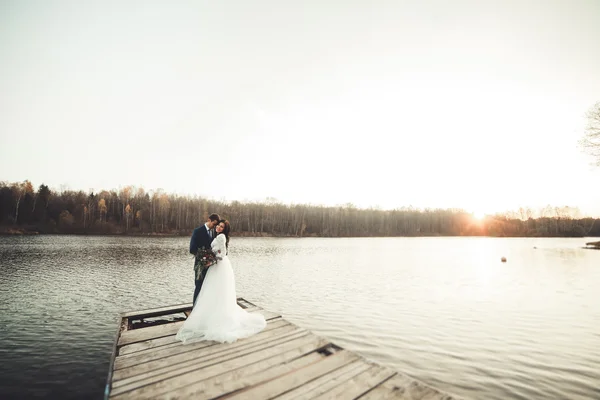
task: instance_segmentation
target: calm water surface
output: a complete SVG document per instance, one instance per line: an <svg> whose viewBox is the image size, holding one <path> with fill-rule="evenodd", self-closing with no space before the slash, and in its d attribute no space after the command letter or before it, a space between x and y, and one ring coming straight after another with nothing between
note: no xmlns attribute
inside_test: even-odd
<svg viewBox="0 0 600 400"><path fill-rule="evenodd" d="M236 274L238 294L306 328L364 356L453 394L474 399L600 399L600 251L581 249L585 239L420 238L293 239L232 238L231 256ZM119 312L191 301L193 290L192 258L187 253L189 238L158 238L39 236L35 237L0 237L0 398L62 397L67 398L102 397ZM507 257L508 263L500 263L501 256Z"/></svg>

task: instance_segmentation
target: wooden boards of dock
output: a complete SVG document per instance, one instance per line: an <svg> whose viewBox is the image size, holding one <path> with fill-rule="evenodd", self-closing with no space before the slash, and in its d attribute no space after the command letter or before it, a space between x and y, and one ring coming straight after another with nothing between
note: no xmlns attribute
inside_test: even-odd
<svg viewBox="0 0 600 400"><path fill-rule="evenodd" d="M448 400L452 397L407 376L367 360L283 319L279 314L267 311L240 297L237 303L249 312L263 314L267 320L267 328L256 335L230 344L204 341L184 345L174 338L191 308L192 303L122 314L113 350L105 393L105 399L254 399L409 399Z"/></svg>

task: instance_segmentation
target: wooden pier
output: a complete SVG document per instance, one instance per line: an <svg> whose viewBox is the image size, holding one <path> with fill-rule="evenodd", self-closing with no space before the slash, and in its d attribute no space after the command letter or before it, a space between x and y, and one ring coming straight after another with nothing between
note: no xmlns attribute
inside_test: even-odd
<svg viewBox="0 0 600 400"><path fill-rule="evenodd" d="M229 344L203 341L185 345L174 338L190 311L192 303L122 314L114 346L104 399L146 399L150 398L173 399L351 399L406 399L449 400L453 397L397 372L367 360L283 319L279 314L267 311L239 297L238 304L249 312L263 314L267 320L267 327L261 332L251 337Z"/></svg>

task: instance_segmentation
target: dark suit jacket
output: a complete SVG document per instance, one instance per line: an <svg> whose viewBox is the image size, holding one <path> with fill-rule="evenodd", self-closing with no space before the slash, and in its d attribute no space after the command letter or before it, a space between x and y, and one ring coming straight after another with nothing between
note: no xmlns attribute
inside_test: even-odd
<svg viewBox="0 0 600 400"><path fill-rule="evenodd" d="M199 248L204 247L207 249L210 249L212 240L213 240L209 235L207 230L206 225L202 225L194 230L191 238L190 245L190 254L196 255Z"/></svg>

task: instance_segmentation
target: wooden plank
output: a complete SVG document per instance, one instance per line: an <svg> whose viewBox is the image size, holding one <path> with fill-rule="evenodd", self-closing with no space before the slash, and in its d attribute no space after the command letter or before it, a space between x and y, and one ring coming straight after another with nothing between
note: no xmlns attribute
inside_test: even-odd
<svg viewBox="0 0 600 400"><path fill-rule="evenodd" d="M184 321L179 321L166 324L148 327L122 332L117 345L122 346L128 344L147 340L176 334L179 329L183 326Z"/></svg>
<svg viewBox="0 0 600 400"><path fill-rule="evenodd" d="M114 362L118 353L118 349L117 342L119 336L122 330L126 329L127 323L127 319L120 318L120 323L118 323L117 330L115 336L115 340L113 344L113 347L110 360L109 369L104 391L104 400L108 399L112 386L113 375L114 371Z"/></svg>
<svg viewBox="0 0 600 400"><path fill-rule="evenodd" d="M180 341L173 347L168 347L163 349L159 349L141 354L134 353L133 356L117 357L114 364L114 369L116 370L156 360L199 349L208 347L217 348L220 343L212 341L202 341L184 345ZM236 342L226 347L230 348L234 347L236 343L242 345L254 342L267 340L276 336L299 329L297 326L288 323L283 325L280 321L275 329L264 330L246 339ZM202 357L202 354L198 354L198 357ZM286 321L281 321L285 323Z"/></svg>
<svg viewBox="0 0 600 400"><path fill-rule="evenodd" d="M271 346L286 342L301 337L309 335L307 331L297 327L295 331L287 332L277 337L263 341L244 344L243 342L231 344L223 344L210 349L201 349L146 363L127 368L116 370L113 375L113 387L115 387L144 378L148 376L159 375L166 371L190 365L198 364L200 356L204 357L201 361L214 363L222 359L224 360L262 350Z"/></svg>
<svg viewBox="0 0 600 400"><path fill-rule="evenodd" d="M175 321L172 322L155 326L140 328L122 332L119 344L122 345L121 343L128 343L128 341L133 340L138 337L155 337L164 336L163 332L171 332L169 326L176 324L182 325L184 321ZM247 310L247 312L252 313L257 312L262 314L266 317L267 315L271 317L274 313L269 312L259 308L252 308Z"/></svg>
<svg viewBox="0 0 600 400"><path fill-rule="evenodd" d="M170 391L180 387L180 381L187 379L197 383L202 377L206 378L221 374L253 363L298 349L302 352L307 352L306 347L323 346L329 341L308 334L303 336L290 338L290 340L265 347L262 351L257 351L224 356L205 361L196 359L181 365L171 366L162 370L157 374L153 371L142 376L141 379L113 389L112 395L116 398L136 398L143 391L151 396L158 391ZM126 392L129 396L117 396ZM178 379L168 379L175 377Z"/></svg>
<svg viewBox="0 0 600 400"><path fill-rule="evenodd" d="M182 342L176 339L176 335L171 335L171 336L155 339L143 342L140 342L124 346L119 351L119 355L116 360L136 357L143 354L147 354L163 350L169 348L176 348L182 346L186 346ZM268 320L266 328L261 332L265 332L282 326L291 325L289 322L280 318ZM131 351L129 347L138 345L146 343L147 348L140 348L136 351ZM211 341L206 341L206 345L215 345L220 343Z"/></svg>
<svg viewBox="0 0 600 400"><path fill-rule="evenodd" d="M238 303L242 308L257 307L255 304L247 300L242 298L238 298Z"/></svg>
<svg viewBox="0 0 600 400"><path fill-rule="evenodd" d="M297 355L314 346L305 346L248 366L216 376L210 379L195 383L184 387L178 390L162 394L152 398L163 399L187 398L194 399L200 398L205 399L216 398L239 390L251 385L259 384L262 379L273 379L283 374L291 372L317 362L322 359L323 355L315 351L299 356ZM327 343L323 338L321 343ZM285 358L285 362L280 360Z"/></svg>
<svg viewBox="0 0 600 400"><path fill-rule="evenodd" d="M186 303L162 307L143 310L127 312L121 313L121 317L124 318L135 317L135 319L152 317L164 315L168 315L180 312L183 312L193 307L193 303L189 302L191 303ZM245 298L237 297L237 302L242 308L246 308L250 305L254 307L261 308L254 304L244 299Z"/></svg>
<svg viewBox="0 0 600 400"><path fill-rule="evenodd" d="M162 346L177 344L181 344L181 342L176 339L176 335L175 334L168 336L154 339L150 339L145 341L125 345L119 348L119 355L127 355L143 351L151 351ZM276 318L267 320L267 326L264 330L268 329L270 324L279 321L285 321L280 317Z"/></svg>
<svg viewBox="0 0 600 400"><path fill-rule="evenodd" d="M314 398L321 400L335 398L356 398L366 393L370 390L396 374L395 372L383 367L373 364L369 369L338 385L332 389Z"/></svg>
<svg viewBox="0 0 600 400"><path fill-rule="evenodd" d="M358 356L346 350L343 350L324 358L317 362L298 370L294 371L296 373L288 373L277 378L270 380L235 393L224 398L231 399L241 398L250 399L269 399L286 392L308 382L331 372L353 361L358 359Z"/></svg>
<svg viewBox="0 0 600 400"><path fill-rule="evenodd" d="M274 377L320 360L324 356L314 351L328 344L327 340L313 336L309 336L301 341L287 344L283 351L275 352L269 349L269 355L264 358L265 353L254 353L248 356L223 362L208 368L193 371L143 387L115 398L119 399L132 398L138 399L153 398L213 398L259 382L265 376L259 376L258 372L269 369L270 376Z"/></svg>
<svg viewBox="0 0 600 400"><path fill-rule="evenodd" d="M135 311L121 313L121 318L130 318L134 317L134 319L164 315L168 315L185 311L192 308L193 303L184 303L180 304L162 307L150 309Z"/></svg>
<svg viewBox="0 0 600 400"><path fill-rule="evenodd" d="M127 331L122 333L119 339L118 345L121 346L128 344L134 343L171 335L176 334L185 321L180 321L176 322L170 323ZM260 309L257 309L251 312L262 314L265 318L267 320L276 318L281 316L279 314Z"/></svg>
<svg viewBox="0 0 600 400"><path fill-rule="evenodd" d="M178 380L179 389L160 395L154 398L172 399L177 398L201 398L206 399L219 397L259 383L265 380L269 380L290 372L297 370L321 360L325 356L313 350L318 349L323 344L327 344L325 339L321 339L321 342L314 345L308 345L232 371L212 377L212 378L181 387L180 383Z"/></svg>
<svg viewBox="0 0 600 400"><path fill-rule="evenodd" d="M190 349L192 345L197 345L200 341L187 343L185 345L180 341L176 339L176 335L170 335L172 336L149 340L148 342L153 342L153 347L143 348L137 351L129 352L125 354L121 354L115 359L119 360L123 360L131 358L136 358L145 354L150 354L162 351L169 348L173 348L184 347ZM294 325L289 322L280 318L267 321L267 325L259 334L273 330L283 326ZM223 344L215 341L201 341L207 345L218 345ZM123 347L126 349L132 346L146 342L140 342ZM241 342L250 338L248 338L238 340Z"/></svg>
<svg viewBox="0 0 600 400"><path fill-rule="evenodd" d="M123 356L127 354L144 350L148 350L157 347L173 343L181 343L175 338L178 328L174 330L165 326L162 330L151 331L147 331L144 329L155 328L159 328L157 326L153 327L140 328L145 331L134 334L135 331L131 331L125 335L121 334L124 338L119 340L124 344L119 347L119 356ZM132 340L136 340L136 337L143 337L155 334L160 331L160 336L156 338L152 338L132 343L127 343ZM249 313L259 313L267 317L271 317L273 314L261 309L252 309ZM171 333L166 336L162 336L164 329ZM171 324L178 323L180 328L183 321L178 321L170 323ZM267 319L267 323L275 320L278 318ZM170 324L162 324L166 326Z"/></svg>
<svg viewBox="0 0 600 400"><path fill-rule="evenodd" d="M282 395L277 397L277 400L289 400L302 398L302 399L315 397L331 389L345 381L350 379L373 366L362 359L359 359L338 369L330 373L303 385Z"/></svg>
<svg viewBox="0 0 600 400"><path fill-rule="evenodd" d="M142 351L151 351L155 348L175 343L182 343L176 339L176 335L172 333L172 335L164 337L154 339L150 339L143 341L124 345L119 348L119 355L121 356L131 354Z"/></svg>
<svg viewBox="0 0 600 400"><path fill-rule="evenodd" d="M403 375L397 375L383 382L373 388L361 396L360 399L364 400L371 399L369 400L388 399L401 399L418 400L423 398L420 396L415 392L413 393L417 396L413 398L412 391L409 386L415 381ZM393 380L397 383L389 387L388 383Z"/></svg>
<svg viewBox="0 0 600 400"><path fill-rule="evenodd" d="M403 374L399 374L382 383L364 395L359 398L362 400L377 400L394 399L417 400L453 400L452 396L441 392Z"/></svg>

